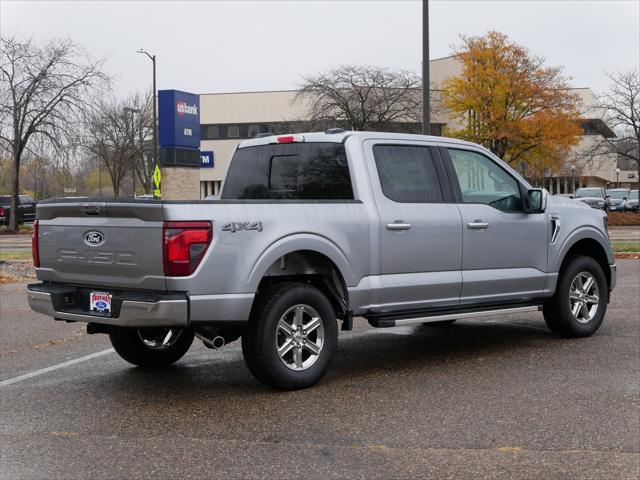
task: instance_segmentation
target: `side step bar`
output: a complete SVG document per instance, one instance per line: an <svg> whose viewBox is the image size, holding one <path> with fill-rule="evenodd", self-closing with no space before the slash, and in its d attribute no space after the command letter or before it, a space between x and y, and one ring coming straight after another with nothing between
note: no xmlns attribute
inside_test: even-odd
<svg viewBox="0 0 640 480"><path fill-rule="evenodd" d="M385 317L376 317L368 318L369 323L375 327L387 327L402 326L461 319L465 319L488 316L504 315L538 311L542 310L542 305L532 305L528 306L524 306L488 309L473 311L465 311L457 312L451 311L451 313L430 315L410 318L400 318L391 316Z"/></svg>

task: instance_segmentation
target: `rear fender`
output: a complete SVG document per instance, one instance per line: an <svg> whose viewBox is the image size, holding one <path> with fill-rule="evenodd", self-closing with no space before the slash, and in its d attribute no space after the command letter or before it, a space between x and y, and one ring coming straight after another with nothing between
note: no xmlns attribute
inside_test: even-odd
<svg viewBox="0 0 640 480"><path fill-rule="evenodd" d="M328 239L319 235L305 233L303 234L296 234L284 237L271 244L268 248L264 250L254 265L247 279L249 290L253 292L257 291L260 282L271 265L284 255L297 251L314 251L324 255L332 261L338 269L347 286L352 286L357 284L357 280L351 267L346 257L337 245Z"/></svg>

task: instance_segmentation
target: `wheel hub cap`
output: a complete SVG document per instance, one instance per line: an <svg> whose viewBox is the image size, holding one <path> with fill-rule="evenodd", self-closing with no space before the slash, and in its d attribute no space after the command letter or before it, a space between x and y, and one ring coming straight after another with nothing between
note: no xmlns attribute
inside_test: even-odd
<svg viewBox="0 0 640 480"><path fill-rule="evenodd" d="M298 304L286 310L279 321L276 333L276 343L277 353L281 361L287 368L297 371L305 370L310 367L318 360L324 346L324 329L323 322L319 314L313 307L303 304Z"/></svg>
<svg viewBox="0 0 640 480"><path fill-rule="evenodd" d="M138 335L143 344L149 348L155 350L164 350L170 348L176 343L182 332L180 330L167 328L146 328L142 329L138 329Z"/></svg>
<svg viewBox="0 0 640 480"><path fill-rule="evenodd" d="M569 302L571 311L574 318L578 323L586 324L593 319L598 309L599 301L599 291L598 284L593 274L589 272L584 271L577 274L572 281L569 292Z"/></svg>

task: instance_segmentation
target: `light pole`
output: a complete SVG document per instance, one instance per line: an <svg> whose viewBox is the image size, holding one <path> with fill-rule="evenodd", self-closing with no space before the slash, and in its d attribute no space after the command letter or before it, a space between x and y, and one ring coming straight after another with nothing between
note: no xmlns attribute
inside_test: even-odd
<svg viewBox="0 0 640 480"><path fill-rule="evenodd" d="M131 141L135 151L135 143L134 128L135 130L134 121L134 114L141 114L141 110L139 109L129 107L125 107L124 110L131 113ZM136 173L135 160L132 167L132 178L133 194L133 198L137 197L136 196ZM140 149L141 155L143 155L142 132L142 126L141 124L139 129L140 145Z"/></svg>
<svg viewBox="0 0 640 480"><path fill-rule="evenodd" d="M152 55L145 50L140 48L136 53L145 54L152 61L153 67L153 127L152 131L153 151L153 160L154 165L158 160L158 154L157 131L157 123L156 100L156 55Z"/></svg>
<svg viewBox="0 0 640 480"><path fill-rule="evenodd" d="M616 168L616 188L619 188L619 180L620 168Z"/></svg>
<svg viewBox="0 0 640 480"><path fill-rule="evenodd" d="M422 0L422 25L423 29L422 42L422 111L422 135L431 135L430 122L430 97L429 44L429 25L428 4L428 0Z"/></svg>

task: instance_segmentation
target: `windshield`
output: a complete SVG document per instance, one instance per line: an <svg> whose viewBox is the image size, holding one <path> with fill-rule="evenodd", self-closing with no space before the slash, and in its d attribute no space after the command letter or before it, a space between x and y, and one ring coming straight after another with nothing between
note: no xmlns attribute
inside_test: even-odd
<svg viewBox="0 0 640 480"><path fill-rule="evenodd" d="M611 190L606 193L613 199L621 199L626 198L628 194L627 191L622 191L618 190L612 191L614 190Z"/></svg>
<svg viewBox="0 0 640 480"><path fill-rule="evenodd" d="M576 192L575 196L576 198L589 197L598 197L603 198L603 194L601 189L599 188L586 188L584 189L580 189Z"/></svg>

